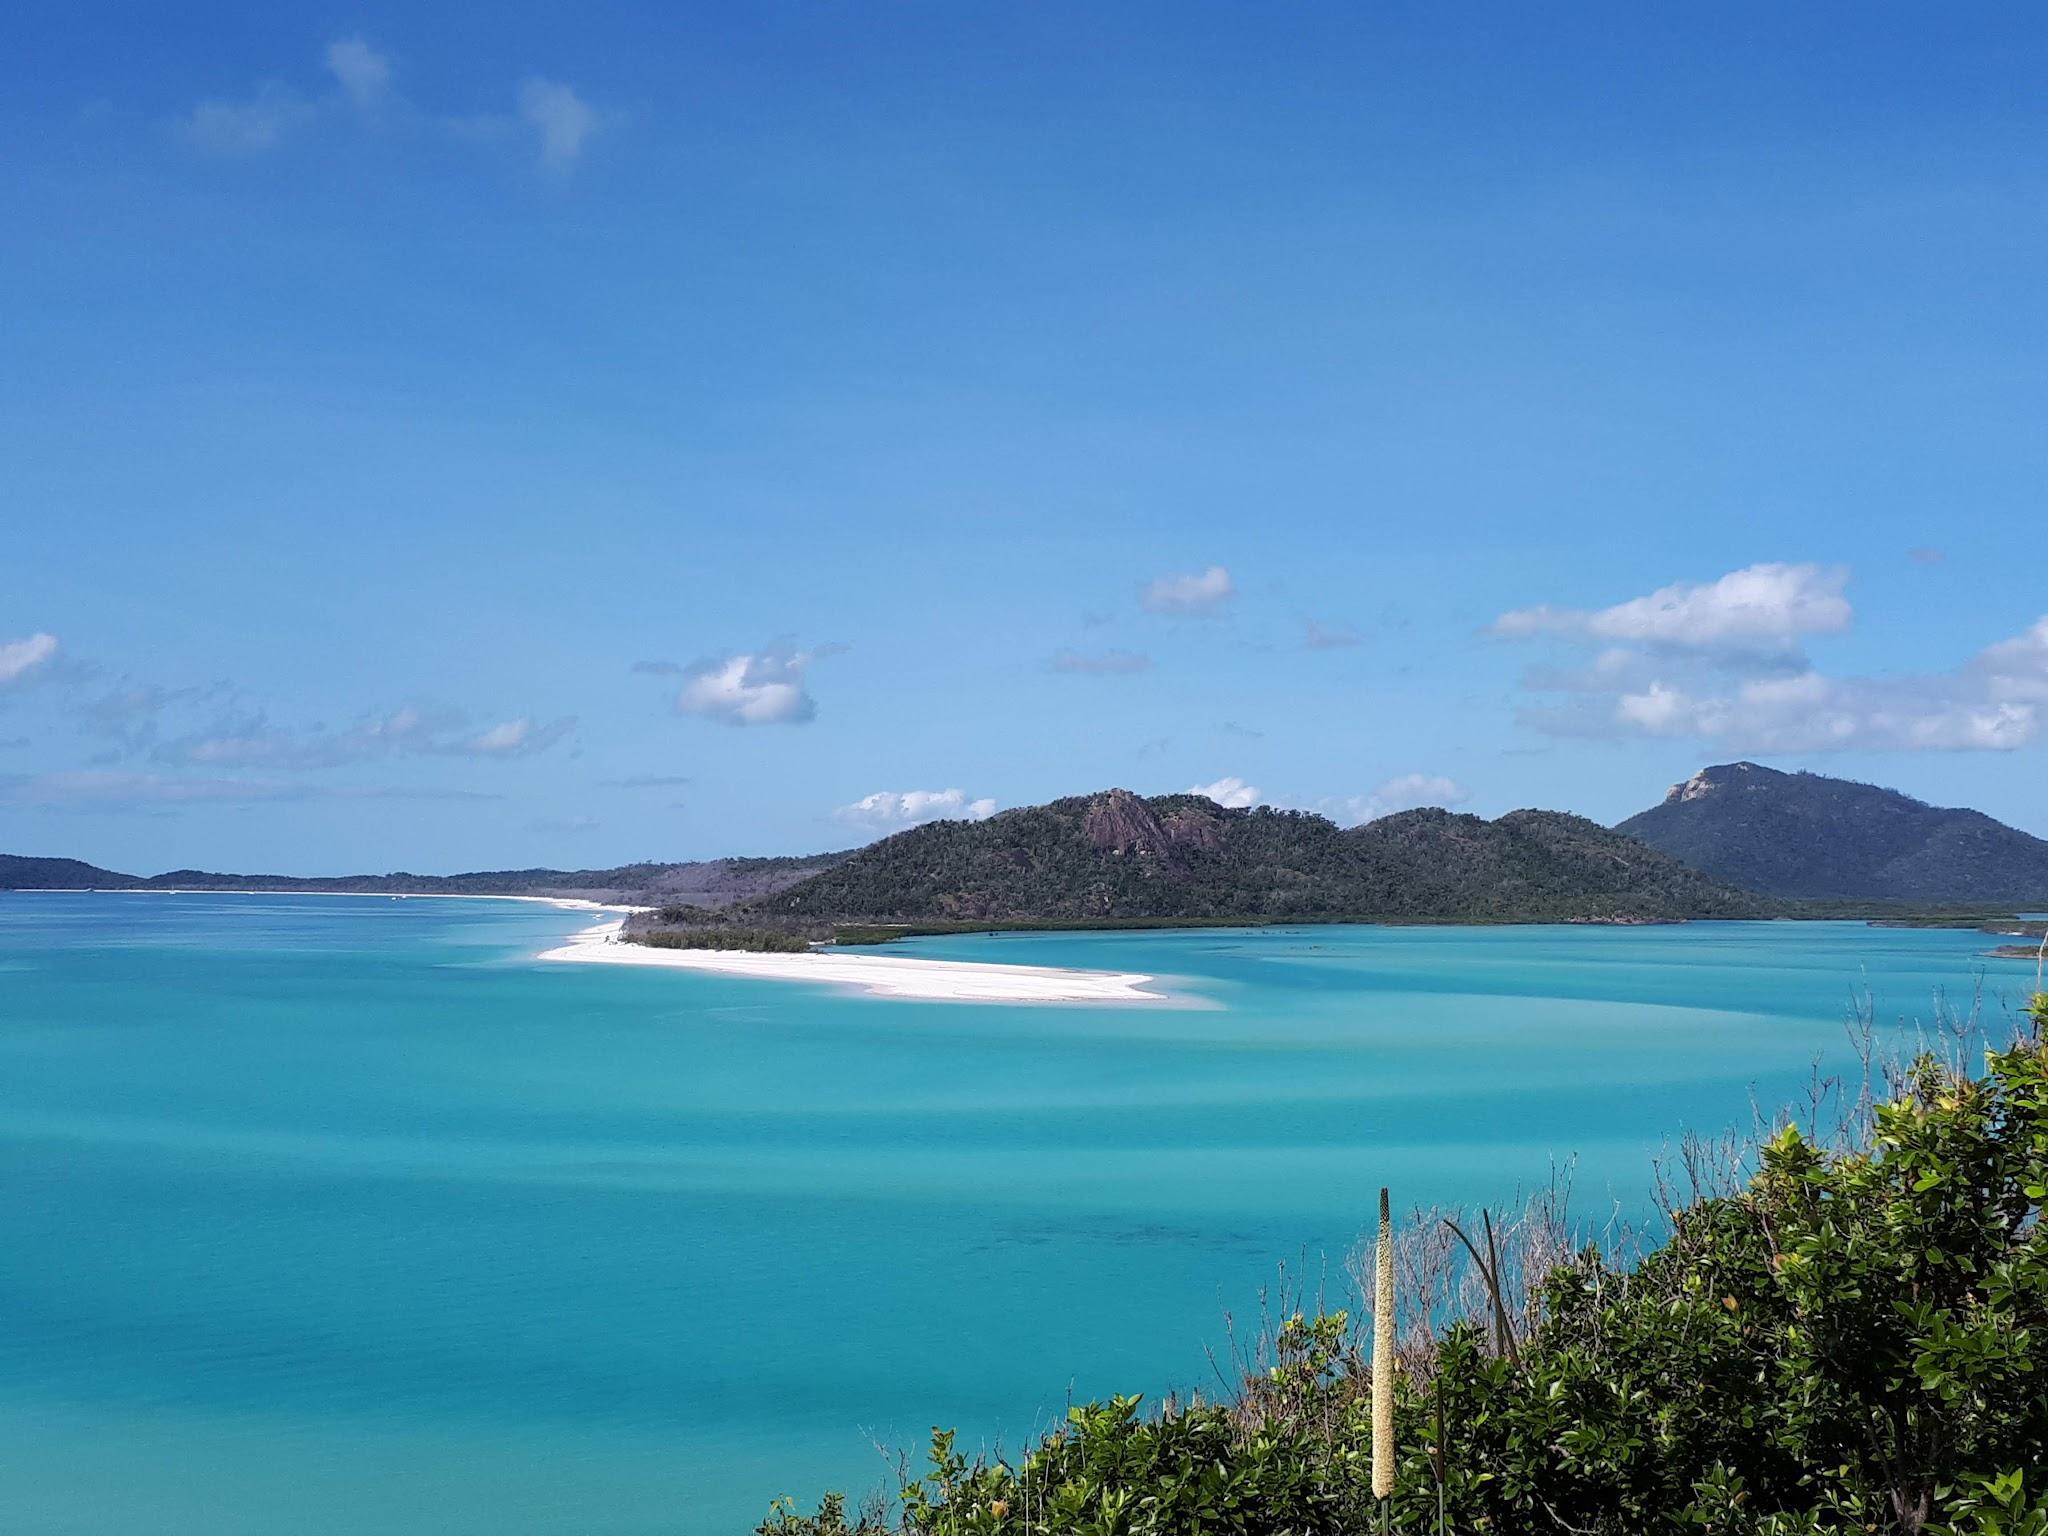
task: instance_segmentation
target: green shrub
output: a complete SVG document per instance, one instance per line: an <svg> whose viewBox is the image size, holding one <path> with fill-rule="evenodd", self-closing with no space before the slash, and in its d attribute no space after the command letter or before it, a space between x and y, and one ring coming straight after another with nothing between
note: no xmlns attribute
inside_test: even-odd
<svg viewBox="0 0 2048 1536"><path fill-rule="evenodd" d="M806 953L813 945L802 932L756 927L716 926L676 929L652 929L630 932L624 935L629 941L660 948L783 953Z"/></svg>
<svg viewBox="0 0 2048 1536"><path fill-rule="evenodd" d="M1635 1266L1619 1266L1590 1247L1542 1278L1518 1349L1473 1322L1456 1322L1436 1337L1396 1387L1400 1474L1385 1510L1370 1497L1370 1384L1344 1318L1290 1319L1276 1335L1277 1361L1229 1404L1191 1403L1147 1416L1134 1396L1079 1408L1018 1462L964 1460L947 1432L934 1434L930 1472L902 1488L894 1527L871 1515L849 1529L836 1499L811 1518L784 1506L760 1531L778 1536L837 1536L893 1530L925 1536L1274 1536L1392 1529L1406 1532L1808 1535L1885 1531L1936 1536L2048 1536L2048 1048L2048 998L2035 1000L2033 1036L1989 1057L1981 1078L1920 1061L1854 1146L1832 1151L1790 1127L1767 1140L1747 1186L1677 1212L1668 1240Z"/></svg>

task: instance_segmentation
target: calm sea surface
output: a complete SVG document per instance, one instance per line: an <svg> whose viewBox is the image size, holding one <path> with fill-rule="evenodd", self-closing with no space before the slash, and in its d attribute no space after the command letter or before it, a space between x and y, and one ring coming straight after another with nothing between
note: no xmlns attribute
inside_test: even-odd
<svg viewBox="0 0 2048 1536"><path fill-rule="evenodd" d="M866 1000L792 984L533 962L527 957L589 919L544 907L466 901L0 894L0 1526L19 1534L722 1533L749 1529L773 1495L880 1485L872 1439L915 1446L938 1421L1012 1446L1081 1395L1205 1385L1226 1308L1245 1315L1281 1260L1342 1259L1384 1182L1399 1203L1508 1199L1575 1154L1580 1210L1643 1205L1651 1152L1686 1127L1717 1131L1798 1094L1817 1055L1841 1063L1850 995L1867 984L1886 1024L1932 1021L1937 993L2018 997L2033 967L1983 959L1984 935L1827 924L1656 928L1220 930L919 941L912 953L1156 972L1196 1005L1154 1009L962 1006Z"/></svg>

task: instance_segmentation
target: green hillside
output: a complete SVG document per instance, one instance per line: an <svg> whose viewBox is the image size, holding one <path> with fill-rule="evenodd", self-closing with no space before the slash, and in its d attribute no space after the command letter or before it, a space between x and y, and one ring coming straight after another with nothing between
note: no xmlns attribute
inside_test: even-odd
<svg viewBox="0 0 2048 1536"><path fill-rule="evenodd" d="M1002 813L982 822L934 822L883 840L756 906L766 916L884 922L1392 917L1482 920L1647 920L1769 916L1772 906L1582 818L1554 812L1520 810L1494 821L1437 810L1413 810L1347 830L1316 814L1267 808L1228 810L1194 794L1142 798L1120 789Z"/></svg>
<svg viewBox="0 0 2048 1536"><path fill-rule="evenodd" d="M1787 773L1742 761L1708 768L1671 789L1661 804L1620 823L1616 828L1722 881L1774 897L2025 907L2048 904L2048 843L1974 810L1935 807L1890 789L1809 773Z"/></svg>

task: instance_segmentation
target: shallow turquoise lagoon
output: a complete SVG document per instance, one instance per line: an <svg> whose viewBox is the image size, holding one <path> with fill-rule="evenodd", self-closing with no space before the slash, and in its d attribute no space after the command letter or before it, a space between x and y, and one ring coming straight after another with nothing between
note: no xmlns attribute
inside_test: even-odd
<svg viewBox="0 0 2048 1536"><path fill-rule="evenodd" d="M535 962L527 958L588 919L539 906L462 901L0 894L0 1481L10 1533L141 1533L692 1533L748 1530L774 1494L878 1487L885 1471L869 1442L916 1445L936 1421L1009 1446L1060 1415L1069 1396L1205 1385L1227 1309L1245 1317L1281 1262L1335 1272L1385 1182L1400 1203L1508 1199L1574 1155L1579 1209L1641 1208L1654 1149L1686 1128L1716 1131L1799 1094L1817 1057L1842 1064L1851 994L1868 986L1881 1023L1909 1031L1982 982L1992 1010L2031 984L2030 964L1982 960L1983 935L1828 924L1652 928L1219 930L927 940L906 948L937 956L1148 971L1169 978L1185 1007L1057 1008L886 1002L785 983Z"/></svg>

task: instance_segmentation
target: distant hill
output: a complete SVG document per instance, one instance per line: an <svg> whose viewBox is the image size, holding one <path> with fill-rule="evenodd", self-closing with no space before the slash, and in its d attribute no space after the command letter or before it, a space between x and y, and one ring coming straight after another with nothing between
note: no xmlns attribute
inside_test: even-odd
<svg viewBox="0 0 2048 1536"><path fill-rule="evenodd" d="M1164 919L1407 918L1460 920L1651 920L1769 915L1773 906L1583 818L1549 811L1517 811L1492 822L1439 810L1411 810L1351 829L1299 811L1225 809L1195 794L1144 798L1117 789L1001 813L981 822L939 822L904 831L857 852L753 907L764 917L890 922Z"/></svg>
<svg viewBox="0 0 2048 1536"><path fill-rule="evenodd" d="M45 858L0 854L0 889L43 889L80 890L130 888L140 883L136 877L103 869L81 861L65 858Z"/></svg>
<svg viewBox="0 0 2048 1536"><path fill-rule="evenodd" d="M828 868L847 855L830 853L796 858L739 858L677 863L644 863L605 869L569 871L542 869L475 872L443 876L398 873L333 877L299 877L183 869L145 878L109 871L76 860L0 855L0 889L256 890L283 893L359 893L425 895L537 895L652 904L677 902L715 910L768 895Z"/></svg>
<svg viewBox="0 0 2048 1536"><path fill-rule="evenodd" d="M1973 810L1935 807L1890 789L1808 773L1789 773L1740 762L1710 767L1670 790L1661 804L1623 821L1615 828L1708 874L1742 888L1777 897L2026 906L2048 905L2048 843Z"/></svg>

